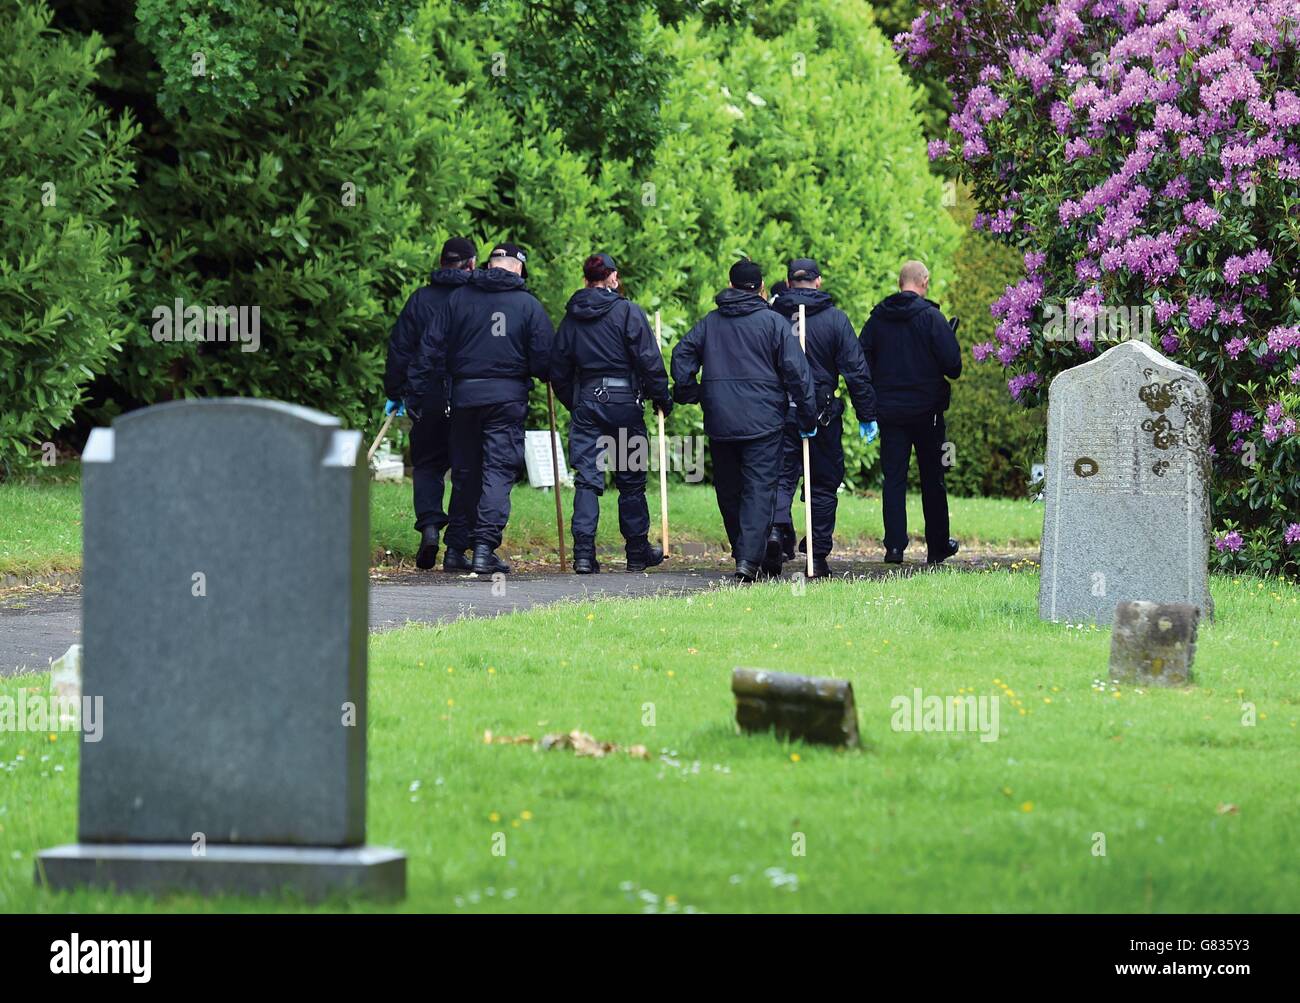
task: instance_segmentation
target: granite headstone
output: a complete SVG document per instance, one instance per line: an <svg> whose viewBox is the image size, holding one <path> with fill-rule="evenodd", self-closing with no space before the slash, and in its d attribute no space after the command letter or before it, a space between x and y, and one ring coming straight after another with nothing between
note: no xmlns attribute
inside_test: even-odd
<svg viewBox="0 0 1300 1003"><path fill-rule="evenodd" d="M404 892L406 858L396 851L365 846L368 483L360 432L343 430L335 417L279 402L217 399L168 403L133 412L92 433L83 456L83 693L103 696L102 740L81 745L78 844L42 853L36 877L57 888L85 884L147 890L270 892L287 887L312 899L338 892L399 898Z"/></svg>
<svg viewBox="0 0 1300 1003"><path fill-rule="evenodd" d="M1058 374L1049 389L1045 514L1041 546L1040 616L1051 621L1111 623L1117 603L1134 600L1186 603L1198 607L1207 619L1214 613L1206 576L1210 538L1210 397L1206 385L1193 370L1174 363L1142 341L1125 341L1094 360Z"/></svg>

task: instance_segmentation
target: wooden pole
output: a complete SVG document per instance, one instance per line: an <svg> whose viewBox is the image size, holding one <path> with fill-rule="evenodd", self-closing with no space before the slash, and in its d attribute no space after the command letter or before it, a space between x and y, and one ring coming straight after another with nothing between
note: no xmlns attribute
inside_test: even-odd
<svg viewBox="0 0 1300 1003"><path fill-rule="evenodd" d="M802 437L803 482L804 486L805 516L806 574L810 578L814 576L812 504L811 468L809 439ZM801 347L806 356L806 312L804 303L799 305L799 339Z"/></svg>
<svg viewBox="0 0 1300 1003"><path fill-rule="evenodd" d="M558 465L557 442L558 435L552 386L548 381L547 388L548 408L553 479L553 488L555 499L559 560L561 573L566 571L566 555L561 500L560 496L561 482Z"/></svg>
<svg viewBox="0 0 1300 1003"><path fill-rule="evenodd" d="M367 454L367 464L372 460L378 446L385 436L396 414L395 411L388 415L377 436L370 447Z"/></svg>
<svg viewBox="0 0 1300 1003"><path fill-rule="evenodd" d="M661 533L662 549L665 557L670 556L668 509L665 421L663 413L656 409L658 416L659 450L661 508ZM662 355L661 320L660 311L656 311L655 322L655 331L656 343Z"/></svg>

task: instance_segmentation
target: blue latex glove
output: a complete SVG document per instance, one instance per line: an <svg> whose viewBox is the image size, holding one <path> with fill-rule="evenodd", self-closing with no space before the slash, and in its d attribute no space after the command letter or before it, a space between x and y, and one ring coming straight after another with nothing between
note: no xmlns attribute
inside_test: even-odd
<svg viewBox="0 0 1300 1003"><path fill-rule="evenodd" d="M384 410L385 417L391 415L395 412L397 417L402 417L406 415L406 408L404 402L399 402L387 399Z"/></svg>
<svg viewBox="0 0 1300 1003"><path fill-rule="evenodd" d="M866 423L859 422L860 437L865 439L867 443L871 443L879 435L878 423L874 420Z"/></svg>
<svg viewBox="0 0 1300 1003"><path fill-rule="evenodd" d="M810 431L805 432L801 431L799 436L804 439L807 439L815 437L817 433L817 428L815 427Z"/></svg>

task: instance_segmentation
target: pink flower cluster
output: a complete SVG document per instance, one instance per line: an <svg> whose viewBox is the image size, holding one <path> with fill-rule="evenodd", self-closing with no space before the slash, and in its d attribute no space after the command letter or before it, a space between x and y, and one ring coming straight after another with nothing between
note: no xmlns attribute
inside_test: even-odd
<svg viewBox="0 0 1300 1003"><path fill-rule="evenodd" d="M1300 385L1300 330L1288 284L1300 268L1294 233L1300 206L1300 0L919 0L922 13L895 43L913 64L930 64L948 82L954 101L950 138L929 144L931 160L970 181L981 202L975 224L1023 253L1024 277L1010 284L990 308L996 323L993 339L973 346L976 360L996 358L1007 371L1011 397L1036 403L1053 374L1093 352L1087 320L1105 306L1147 305L1155 321L1150 334L1167 354L1179 353L1210 382L1215 401L1216 478L1223 482L1214 506L1229 527L1214 543L1227 556L1260 539L1300 545L1300 524L1242 501L1281 487L1287 512L1300 506L1282 462L1246 464L1225 455L1253 445L1300 451L1293 398ZM1049 332L1050 304L1071 304L1070 338ZM1259 398L1275 402L1260 411Z"/></svg>

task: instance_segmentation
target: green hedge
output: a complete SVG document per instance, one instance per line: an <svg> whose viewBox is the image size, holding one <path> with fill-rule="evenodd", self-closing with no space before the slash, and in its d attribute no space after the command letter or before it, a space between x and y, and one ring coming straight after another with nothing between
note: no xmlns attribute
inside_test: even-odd
<svg viewBox="0 0 1300 1003"><path fill-rule="evenodd" d="M965 231L953 263L954 274L947 300L941 304L947 317L960 317L959 338L964 354L963 376L954 384L951 405L947 415L947 433L954 447L954 462L944 477L951 492L958 495L1020 497L1029 490L1028 480L1033 464L1043 462L1045 454L1045 414L1043 408L1025 409L1010 399L1002 369L973 362L970 346L991 339L995 323L988 308L1022 272L1019 254L969 226L975 210L966 190L960 189L954 215Z"/></svg>
<svg viewBox="0 0 1300 1003"><path fill-rule="evenodd" d="M662 310L666 351L712 304L735 256L752 255L775 281L789 257L810 253L823 261L828 289L859 327L874 303L893 288L898 263L911 256L927 260L943 285L959 233L941 206L941 183L929 172L914 91L863 0L805 10L775 5L779 17L712 16L713 5L627 4L645 55L672 70L647 79L643 101L653 100L657 139L650 155L617 158L617 136L595 153L554 103L564 88L529 88L529 53L556 48L510 44L530 22L522 0L485 5L298 1L274 7L238 0L209 4L183 0L179 20L161 0L105 0L63 18L69 39L97 23L126 24L99 82L108 105L135 107L145 126L134 145L139 189L116 203L122 233L139 221L129 293L118 303L129 323L111 329L122 354L94 390L82 422L103 422L124 409L176 397L238 394L279 398L327 410L370 432L379 424L381 366L387 334L404 297L424 279L444 237L467 232L483 247L506 236L529 248L530 283L557 322L581 278L581 261L598 247L615 255L630 293L650 314ZM156 312L180 298L185 305L259 307L260 346L155 338ZM869 481L877 449L862 447L854 430L846 439L850 485ZM670 419L673 434L701 433L699 408L679 408ZM290 47L281 61L258 56L277 37ZM545 424L544 391L533 399L532 427ZM203 52L205 76L186 76L196 50ZM63 287L50 287L44 300L66 302Z"/></svg>
<svg viewBox="0 0 1300 1003"><path fill-rule="evenodd" d="M132 142L139 133L129 116L113 119L92 93L99 65L110 55L99 35L65 36L50 29L51 14L42 3L4 0L5 55L0 60L0 171L4 181L0 197L0 420L0 476L55 458L43 445L69 420L87 381L106 367L125 330L130 271L124 254L135 233L135 221L119 218L114 203L131 189Z"/></svg>

